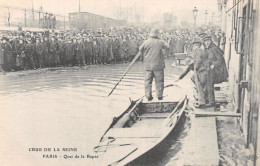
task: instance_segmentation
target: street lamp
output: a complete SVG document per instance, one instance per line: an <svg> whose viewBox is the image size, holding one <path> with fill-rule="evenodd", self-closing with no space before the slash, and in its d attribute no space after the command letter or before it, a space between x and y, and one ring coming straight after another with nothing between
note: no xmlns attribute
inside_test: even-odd
<svg viewBox="0 0 260 166"><path fill-rule="evenodd" d="M214 13L213 11L211 18L211 21L213 25L214 23Z"/></svg>
<svg viewBox="0 0 260 166"><path fill-rule="evenodd" d="M207 17L208 13L206 9L205 14L205 26L207 23Z"/></svg>
<svg viewBox="0 0 260 166"><path fill-rule="evenodd" d="M198 11L198 10L195 6L193 10L194 22L194 26L196 26L196 19Z"/></svg>

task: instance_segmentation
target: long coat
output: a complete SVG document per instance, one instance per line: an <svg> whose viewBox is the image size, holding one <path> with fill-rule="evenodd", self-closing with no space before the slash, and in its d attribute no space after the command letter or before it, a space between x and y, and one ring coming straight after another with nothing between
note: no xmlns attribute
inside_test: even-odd
<svg viewBox="0 0 260 166"><path fill-rule="evenodd" d="M199 85L204 89L206 84L209 68L208 62L205 54L203 50L204 49L198 48L196 49L195 49L193 54L194 56L194 62L193 60L194 66L195 78L197 78L198 79L194 79L197 80Z"/></svg>
<svg viewBox="0 0 260 166"><path fill-rule="evenodd" d="M90 42L84 42L84 47L85 57L89 57L93 56L92 45L92 43Z"/></svg>
<svg viewBox="0 0 260 166"><path fill-rule="evenodd" d="M58 46L57 42L53 41L51 43L50 41L49 52L51 57L49 58L51 58L51 62L55 63L59 63L59 57L57 51L58 53Z"/></svg>
<svg viewBox="0 0 260 166"><path fill-rule="evenodd" d="M208 58L209 62L209 66L212 65L214 65L214 68L212 72L213 80L214 83L219 83L227 81L228 75L228 73L225 61L223 56L224 54L225 53L213 43L212 42L208 49L206 49L206 51Z"/></svg>
<svg viewBox="0 0 260 166"><path fill-rule="evenodd" d="M35 50L37 54L38 55L42 56L44 53L44 47L43 43L35 43Z"/></svg>
<svg viewBox="0 0 260 166"><path fill-rule="evenodd" d="M72 43L67 43L65 47L65 57L66 55L65 59L69 62L72 62L74 57L74 50L75 52L74 48L74 44Z"/></svg>
<svg viewBox="0 0 260 166"><path fill-rule="evenodd" d="M5 42L7 43L2 44L2 48L4 51L4 67L7 71L13 69L14 65L14 60L12 54L12 48L10 44L11 43Z"/></svg>
<svg viewBox="0 0 260 166"><path fill-rule="evenodd" d="M182 38L178 38L180 39L177 39L176 44L176 52L179 53L184 53L184 47L185 43L183 39Z"/></svg>
<svg viewBox="0 0 260 166"><path fill-rule="evenodd" d="M114 57L112 50L112 40L108 40L107 43L107 53L108 61L110 61L115 58Z"/></svg>
<svg viewBox="0 0 260 166"><path fill-rule="evenodd" d="M0 65L2 65L4 64L4 50L2 49L2 45L0 43ZM0 66L0 67L1 67L2 66Z"/></svg>
<svg viewBox="0 0 260 166"><path fill-rule="evenodd" d="M84 50L83 43L78 43L78 41L75 45L76 60L84 60L85 59L84 54Z"/></svg>

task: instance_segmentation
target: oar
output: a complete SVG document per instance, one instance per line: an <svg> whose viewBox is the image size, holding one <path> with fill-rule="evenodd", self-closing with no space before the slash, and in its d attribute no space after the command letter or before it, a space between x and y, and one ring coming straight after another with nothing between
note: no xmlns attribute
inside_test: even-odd
<svg viewBox="0 0 260 166"><path fill-rule="evenodd" d="M140 51L134 58L130 64L127 68L124 73L120 79L111 91L108 95L109 97L111 95L117 86L118 84L119 86L119 84L124 77L127 73L138 58L141 54Z"/></svg>

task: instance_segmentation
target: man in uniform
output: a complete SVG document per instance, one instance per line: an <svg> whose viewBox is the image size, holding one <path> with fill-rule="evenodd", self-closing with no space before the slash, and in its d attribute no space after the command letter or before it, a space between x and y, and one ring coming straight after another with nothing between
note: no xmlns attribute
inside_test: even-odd
<svg viewBox="0 0 260 166"><path fill-rule="evenodd" d="M170 47L169 46L165 41L161 40L158 38L159 34L159 30L157 29L153 29L150 34L150 38L148 39L140 46L138 54L135 56L139 56L142 54L144 55L144 59L145 77L145 92L146 98L150 101L153 99L152 94L152 86L153 78L155 78L156 89L156 93L159 101L163 99L164 81L164 69L165 67L164 56L162 53L162 49L167 49Z"/></svg>

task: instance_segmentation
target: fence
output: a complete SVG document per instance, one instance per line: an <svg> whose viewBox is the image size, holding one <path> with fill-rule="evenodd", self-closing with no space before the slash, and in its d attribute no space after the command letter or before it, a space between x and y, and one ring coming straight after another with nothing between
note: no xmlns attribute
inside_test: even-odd
<svg viewBox="0 0 260 166"><path fill-rule="evenodd" d="M17 26L37 28L50 29L55 29L62 30L69 29L69 18L65 16L53 14L49 12L47 12L40 10L25 9L21 8L17 8L5 6L0 6L0 25L2 26L6 26L10 27Z"/></svg>

